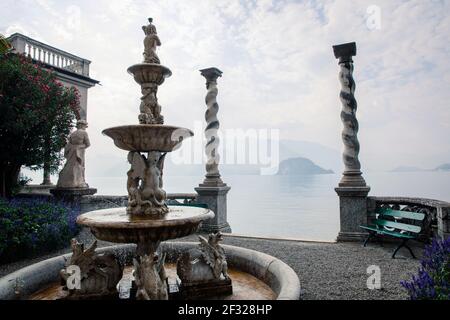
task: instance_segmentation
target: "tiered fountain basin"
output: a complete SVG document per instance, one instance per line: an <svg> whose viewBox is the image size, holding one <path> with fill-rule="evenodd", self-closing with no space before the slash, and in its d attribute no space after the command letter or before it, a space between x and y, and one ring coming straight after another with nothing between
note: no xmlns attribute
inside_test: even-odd
<svg viewBox="0 0 450 320"><path fill-rule="evenodd" d="M199 207L183 206L168 206L169 211L163 218L156 218L146 215L133 215L127 214L125 207L121 208L105 209L93 211L80 215L77 219L78 224L89 227L94 236L98 239L116 243L140 243L149 241L156 242L183 237L196 232L200 223L207 219L213 218L214 214L211 210Z"/></svg>
<svg viewBox="0 0 450 320"><path fill-rule="evenodd" d="M142 63L136 64L131 66L127 69L128 73L132 74L135 81L139 84L150 83L154 83L160 86L164 82L165 78L170 77L172 74L171 70L163 65L151 63Z"/></svg>
<svg viewBox="0 0 450 320"><path fill-rule="evenodd" d="M127 151L146 152L154 150L162 152L170 152L180 147L183 140L194 135L192 131L188 129L180 127L156 124L140 124L138 125L127 125L114 127L103 130L102 133L110 137L114 140L114 144L119 148Z"/></svg>
<svg viewBox="0 0 450 320"><path fill-rule="evenodd" d="M297 275L290 267L280 260L267 254L244 248L226 245L222 245L226 253L230 276L233 282L233 295L209 298L214 299L235 300L240 299L255 299L268 300L272 299L285 300L298 300L300 295L300 283ZM53 300L65 297L60 284L59 271L64 268L66 259L70 258L71 254L66 254L42 261L19 270L0 279L0 300L27 299ZM131 283L131 261L136 252L136 245L130 244L123 244L97 249L97 253L112 253L126 265L124 276L119 284L121 293ZM199 244L191 242L163 242L161 246L162 251L167 254L166 263L169 279L173 281L174 273L174 264L181 253L195 248Z"/></svg>

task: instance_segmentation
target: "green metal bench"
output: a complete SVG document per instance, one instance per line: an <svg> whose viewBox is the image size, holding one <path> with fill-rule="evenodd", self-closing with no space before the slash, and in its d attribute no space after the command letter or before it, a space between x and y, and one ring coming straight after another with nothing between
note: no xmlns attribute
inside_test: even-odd
<svg viewBox="0 0 450 320"><path fill-rule="evenodd" d="M373 225L361 225L360 227L368 231L370 233L364 243L364 247L366 246L370 239L382 236L389 236L394 238L401 239L401 243L395 250L393 253L392 258L394 258L399 249L403 247L407 248L413 258L416 258L411 248L406 244L410 240L417 240L422 229L422 225L426 215L423 213L395 210L388 208L377 208L375 212L376 216Z"/></svg>

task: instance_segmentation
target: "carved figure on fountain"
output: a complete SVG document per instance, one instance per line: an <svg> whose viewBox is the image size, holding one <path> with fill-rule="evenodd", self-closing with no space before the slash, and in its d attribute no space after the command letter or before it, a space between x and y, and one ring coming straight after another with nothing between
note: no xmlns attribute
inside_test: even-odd
<svg viewBox="0 0 450 320"><path fill-rule="evenodd" d="M138 300L168 300L167 277L164 266L165 258L164 254L161 259L156 253L151 253L148 255L146 254L139 257L140 261L133 259L135 283L137 287L136 298Z"/></svg>
<svg viewBox="0 0 450 320"><path fill-rule="evenodd" d="M158 103L156 94L158 88L157 84L151 83L146 83L141 85L141 92L142 94L140 108L139 123L144 124L164 124L164 119L161 113L161 107Z"/></svg>
<svg viewBox="0 0 450 320"><path fill-rule="evenodd" d="M227 263L224 249L219 244L222 239L222 235L219 231L218 233L209 234L208 240L202 236L199 236L200 245L197 248L182 254L177 263L177 273L182 283L207 282L217 280L229 280Z"/></svg>
<svg viewBox="0 0 450 320"><path fill-rule="evenodd" d="M127 182L128 196L129 198L128 203L127 212L131 214L143 214L161 216L169 211L165 203L166 193L162 188L162 176L164 159L166 154L158 151L150 151L147 158L139 152L131 151L128 155L128 160L131 165L131 169L127 172L128 178Z"/></svg>
<svg viewBox="0 0 450 320"><path fill-rule="evenodd" d="M111 254L97 254L95 250L97 246L97 240L86 250L84 250L84 244L80 243L75 239L71 239L72 256L66 263L66 267L60 271L61 280L64 286L64 290L69 291L68 299L79 299L97 297L108 295L117 295L116 286L122 277L123 267L117 260L115 256ZM78 266L80 270L80 285L79 289L68 289L66 285L69 278L72 274L66 269L70 266Z"/></svg>
<svg viewBox="0 0 450 320"><path fill-rule="evenodd" d="M143 54L145 63L153 63L160 64L160 60L156 53L156 47L161 45L161 42L157 34L156 27L152 23L153 19L148 17L149 24L145 26L141 26L145 34L144 43L144 52Z"/></svg>

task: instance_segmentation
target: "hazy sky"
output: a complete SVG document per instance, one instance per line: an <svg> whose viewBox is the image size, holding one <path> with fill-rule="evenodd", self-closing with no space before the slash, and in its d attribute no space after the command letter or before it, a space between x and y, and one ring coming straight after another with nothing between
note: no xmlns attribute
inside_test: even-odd
<svg viewBox="0 0 450 320"><path fill-rule="evenodd" d="M162 63L171 69L173 74L160 89L158 95L166 123L192 128L196 120L204 120L205 83L197 70L215 65L225 73L219 80L220 119L222 128L278 128L282 139L313 141L335 149L341 150L341 131L338 68L331 46L356 40L358 51L355 61L356 96L358 103L357 117L360 123L361 160L364 170L384 170L400 165L431 167L450 161L450 1L408 1L392 0L348 1L336 0L314 1L202 1L142 1L102 0L98 1L2 0L0 4L0 33L8 35L19 32L41 41L91 60L91 77L100 81L102 85L90 89L88 101L89 132L92 144L87 157L87 166L92 168L96 157L111 154L125 158L126 154L114 147L109 138L101 135L101 130L110 126L136 123L139 106L140 88L126 72L127 67L142 60L143 38L142 25L146 24L147 17L153 17L162 45L158 52Z"/></svg>

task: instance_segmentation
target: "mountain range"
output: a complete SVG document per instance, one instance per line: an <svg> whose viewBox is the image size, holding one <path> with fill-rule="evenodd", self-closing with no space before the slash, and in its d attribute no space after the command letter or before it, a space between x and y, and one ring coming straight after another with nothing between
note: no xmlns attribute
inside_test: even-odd
<svg viewBox="0 0 450 320"><path fill-rule="evenodd" d="M432 169L424 169L419 167L411 166L399 166L389 171L391 172L414 172L433 171L450 171L450 163L444 163Z"/></svg>
<svg viewBox="0 0 450 320"><path fill-rule="evenodd" d="M314 142L289 140L280 140L278 144L279 148L278 156L274 155L269 152L265 155L269 158L273 156L272 162L276 167L285 160L299 157L304 158L319 167L330 169L335 172L341 171L341 156L339 151ZM98 155L94 158L87 158L88 166L87 164L88 175L98 177L115 177L122 176L128 171L130 166L124 152L123 157L112 155ZM169 153L166 158L164 166L164 173L173 176L202 176L205 172L205 164L177 164ZM269 164L265 165L253 164L228 164L228 160L220 164L220 171L222 175L257 175L261 174L261 169L269 167ZM220 159L226 159L227 153L225 149ZM266 143L270 146L270 141ZM317 168L312 170L316 172ZM276 169L273 174L277 173ZM236 161L230 161L235 163Z"/></svg>
<svg viewBox="0 0 450 320"><path fill-rule="evenodd" d="M315 164L310 160L306 158L300 157L290 158L282 161L279 165L278 175L304 175L327 174L332 174L335 173L331 170L327 170L320 167Z"/></svg>

